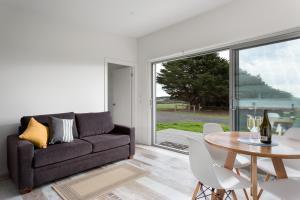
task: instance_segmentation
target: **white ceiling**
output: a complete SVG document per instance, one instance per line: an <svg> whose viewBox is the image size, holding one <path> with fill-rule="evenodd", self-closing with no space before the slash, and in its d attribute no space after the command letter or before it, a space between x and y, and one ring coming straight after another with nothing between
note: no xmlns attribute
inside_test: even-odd
<svg viewBox="0 0 300 200"><path fill-rule="evenodd" d="M115 34L133 37L140 37L151 33L163 28L182 21L208 11L216 8L230 2L231 0L0 0L2 3L22 9L35 12L57 21L62 22L69 23L84 27L88 27Z"/></svg>

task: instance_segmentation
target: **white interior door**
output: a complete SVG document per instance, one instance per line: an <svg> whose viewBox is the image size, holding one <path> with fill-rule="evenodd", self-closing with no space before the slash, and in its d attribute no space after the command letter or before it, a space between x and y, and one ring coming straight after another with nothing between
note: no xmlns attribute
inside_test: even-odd
<svg viewBox="0 0 300 200"><path fill-rule="evenodd" d="M117 124L121 125L130 126L132 125L132 105L131 101L132 95L132 85L131 68L129 67L125 67L123 68L117 69L112 72L113 83L112 100L112 114L114 123Z"/></svg>

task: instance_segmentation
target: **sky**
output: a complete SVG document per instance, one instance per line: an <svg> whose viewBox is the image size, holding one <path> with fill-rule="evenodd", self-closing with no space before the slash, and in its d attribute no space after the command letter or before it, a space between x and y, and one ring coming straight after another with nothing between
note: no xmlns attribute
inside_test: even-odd
<svg viewBox="0 0 300 200"><path fill-rule="evenodd" d="M162 89L162 85L158 83L156 83L156 96L158 97L167 96L171 96L168 94ZM165 68L162 66L162 63L157 63L156 66L156 73L159 73L161 69Z"/></svg>
<svg viewBox="0 0 300 200"><path fill-rule="evenodd" d="M283 42L242 50L240 51L239 55L240 63L239 67L252 75L258 75L270 86L277 89L291 93L295 97L300 97L300 39Z"/></svg>

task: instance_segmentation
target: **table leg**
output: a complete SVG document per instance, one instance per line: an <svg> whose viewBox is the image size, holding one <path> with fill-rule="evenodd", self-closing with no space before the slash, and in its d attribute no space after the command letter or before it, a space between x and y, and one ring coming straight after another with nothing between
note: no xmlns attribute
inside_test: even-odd
<svg viewBox="0 0 300 200"><path fill-rule="evenodd" d="M276 173L277 178L280 179L288 178L287 175L282 159L278 158L272 158L273 165Z"/></svg>
<svg viewBox="0 0 300 200"><path fill-rule="evenodd" d="M234 152L228 152L226 160L224 166L226 168L232 170L234 166L234 164L236 157L237 154Z"/></svg>
<svg viewBox="0 0 300 200"><path fill-rule="evenodd" d="M224 167L230 170L234 169L233 168L236 157L237 154L234 152L230 152L232 151L228 152L227 157L225 162ZM220 197L220 199L223 199L225 191L226 190L217 190L217 192L216 192L218 197Z"/></svg>
<svg viewBox="0 0 300 200"><path fill-rule="evenodd" d="M252 154L251 159L251 191L253 200L258 200L257 191L257 156L253 156Z"/></svg>

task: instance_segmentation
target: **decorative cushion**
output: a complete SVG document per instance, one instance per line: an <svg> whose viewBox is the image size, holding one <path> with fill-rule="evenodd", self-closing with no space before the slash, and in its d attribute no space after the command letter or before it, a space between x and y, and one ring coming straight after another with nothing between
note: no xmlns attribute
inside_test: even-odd
<svg viewBox="0 0 300 200"><path fill-rule="evenodd" d="M126 145L130 143L130 138L128 135L102 134L101 135L91 136L83 138L82 139L92 144L93 150L93 152L105 151L106 150L122 146Z"/></svg>
<svg viewBox="0 0 300 200"><path fill-rule="evenodd" d="M112 116L111 118L110 112L102 112L98 113L88 113L76 114L76 121L79 133L79 138L101 134L105 133L109 133L110 131L114 129L114 125L112 121Z"/></svg>
<svg viewBox="0 0 300 200"><path fill-rule="evenodd" d="M54 117L62 119L72 119L74 120L73 127L73 136L74 138L78 138L78 134L76 125L75 120L75 115L73 112L69 112L69 113L49 114L42 115L30 116L25 116L21 118L21 122L20 133L22 133L26 128L31 118L33 117L39 122L45 125L45 126L49 126L49 117Z"/></svg>
<svg viewBox="0 0 300 200"><path fill-rule="evenodd" d="M86 155L92 152L92 145L89 143L85 141L78 139L74 139L73 142L68 143L64 143L49 145L47 149L37 149L34 151L34 155L33 166L35 167L39 167L64 161Z"/></svg>
<svg viewBox="0 0 300 200"><path fill-rule="evenodd" d="M33 118L31 118L28 124L28 126L26 130L20 135L19 136L20 139L27 140L31 142L38 148L47 148L47 144L49 135L49 131L48 127L45 126L37 121Z"/></svg>
<svg viewBox="0 0 300 200"><path fill-rule="evenodd" d="M49 124L50 136L49 140L49 144L54 144L60 142L72 142L73 140L73 132L72 128L74 120L72 119L61 119L53 117L50 117Z"/></svg>

